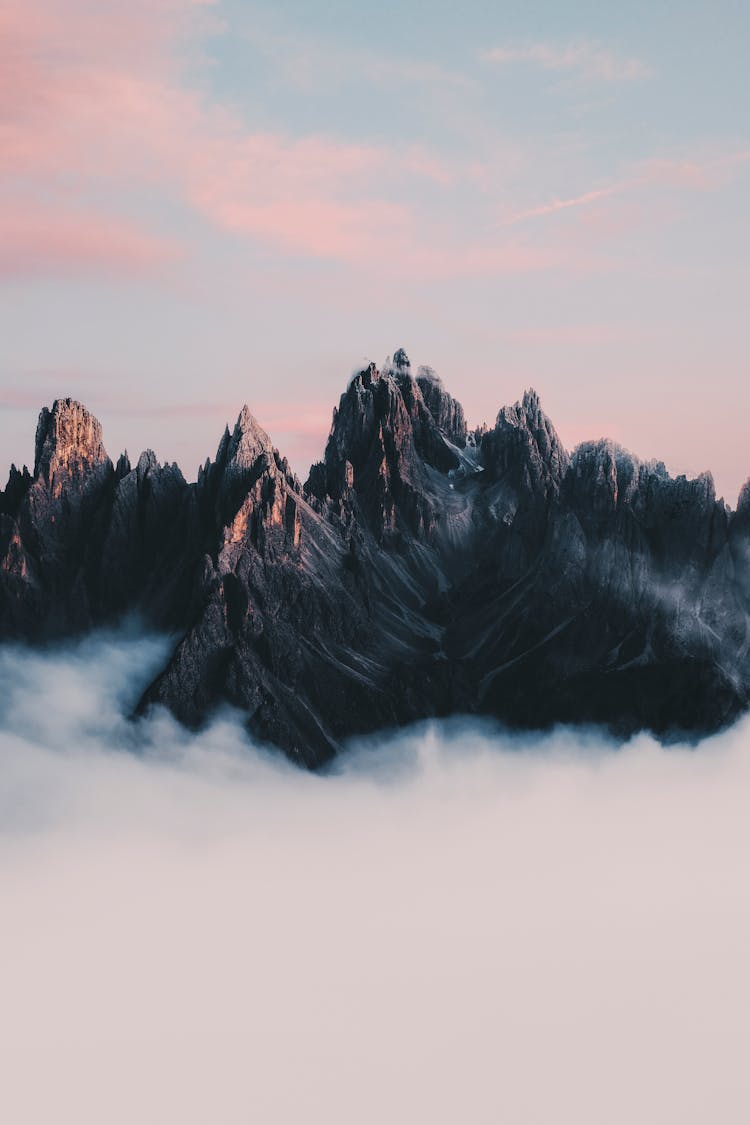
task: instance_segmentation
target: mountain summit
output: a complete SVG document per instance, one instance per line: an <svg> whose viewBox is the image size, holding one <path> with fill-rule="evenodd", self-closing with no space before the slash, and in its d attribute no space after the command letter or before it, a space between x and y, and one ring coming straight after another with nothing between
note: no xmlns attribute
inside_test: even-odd
<svg viewBox="0 0 750 1125"><path fill-rule="evenodd" d="M108 459L103 443L100 422L79 403L69 398L62 400L56 400L50 410L45 408L41 411L36 433L34 477L43 479L49 485L56 479L62 476L81 481L92 468L108 463Z"/></svg>
<svg viewBox="0 0 750 1125"><path fill-rule="evenodd" d="M194 483L147 451L133 468L125 454L112 466L98 421L73 399L59 400L39 415L33 473L13 467L0 501L0 637L35 642L77 634L135 611L176 637L174 651L138 706L164 705L186 724L199 725L223 702L242 709L251 733L312 768L327 760L350 736L435 716L474 712L527 728L562 722L596 722L624 734L646 727L664 737L717 730L747 708L750 691L750 485L734 514L716 497L710 476L672 479L660 462L642 462L610 441L587 442L569 455L532 389L499 412L493 428L469 431L462 408L429 367L415 370L401 348L380 370L373 363L353 375L336 408L324 454L303 486L246 406Z"/></svg>

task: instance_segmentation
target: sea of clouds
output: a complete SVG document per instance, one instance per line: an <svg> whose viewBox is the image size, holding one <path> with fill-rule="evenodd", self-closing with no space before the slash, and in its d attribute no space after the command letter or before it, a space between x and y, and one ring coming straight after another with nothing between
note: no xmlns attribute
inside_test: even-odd
<svg viewBox="0 0 750 1125"><path fill-rule="evenodd" d="M162 713L134 722L128 716L143 687L163 662L169 642L128 629L41 653L17 648L0 649L0 1120L11 1125L345 1125L404 1123L491 1125L746 1125L750 1093L747 1050L750 1031L750 726L747 722L695 748L663 748L644 735L619 748L596 733L571 730L523 738L469 721L429 725L355 746L326 775L308 775L248 743L238 718L225 714L199 735L188 734Z"/></svg>

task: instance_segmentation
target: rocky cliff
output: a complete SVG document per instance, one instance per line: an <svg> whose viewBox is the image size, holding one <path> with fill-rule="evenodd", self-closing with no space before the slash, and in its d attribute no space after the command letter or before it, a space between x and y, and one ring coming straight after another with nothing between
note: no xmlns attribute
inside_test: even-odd
<svg viewBox="0 0 750 1125"><path fill-rule="evenodd" d="M665 737L716 730L746 709L750 692L750 485L743 490L736 513L715 497L711 476L671 478L661 463L643 463L608 440L583 444L569 456L533 390L499 412L493 428L468 431L462 408L429 368L413 369L401 349L380 371L372 364L354 376L338 403L324 455L303 486L246 406L194 483L147 451L133 467L125 454L114 465L105 451L100 425L78 402L60 399L39 416L33 472L13 468L0 501L0 636L37 642L78 633L134 612L176 637L172 657L141 700L141 710L161 703L187 724L198 725L224 702L243 710L250 732L310 767L327 760L350 735L453 712L491 715L518 726L541 726L560 721L597 722L623 733L646 727Z"/></svg>

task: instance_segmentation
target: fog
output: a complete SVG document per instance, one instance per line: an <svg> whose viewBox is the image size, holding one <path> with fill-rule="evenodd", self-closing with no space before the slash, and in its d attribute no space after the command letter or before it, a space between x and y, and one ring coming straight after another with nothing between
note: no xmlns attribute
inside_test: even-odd
<svg viewBox="0 0 750 1125"><path fill-rule="evenodd" d="M167 652L167 641L126 630L41 654L15 648L0 649L0 1058L0 1120L15 1125L168 1125L437 1123L573 1125L745 1125L750 1097L747 1057L750 1011L750 816L750 726L745 723L694 748L663 748L644 735L619 748L596 733L568 730L529 739L470 722L424 726L353 747L325 777L305 774L248 742L236 716L223 715L200 735L189 735L162 713L134 723L128 712Z"/></svg>

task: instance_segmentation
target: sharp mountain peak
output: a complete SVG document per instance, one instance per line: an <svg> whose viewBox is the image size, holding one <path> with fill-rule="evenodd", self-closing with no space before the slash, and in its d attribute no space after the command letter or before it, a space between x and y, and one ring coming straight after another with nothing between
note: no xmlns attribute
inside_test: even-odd
<svg viewBox="0 0 750 1125"><path fill-rule="evenodd" d="M623 733L645 726L662 734L716 729L742 711L750 699L750 484L733 514L715 498L711 475L671 478L660 462L642 462L610 441L583 443L570 456L532 388L498 413L494 427L468 430L462 408L430 368L413 368L402 347L379 370L373 362L353 375L335 410L323 457L302 486L247 405L191 485L175 465L160 465L153 451L111 465L98 420L73 399L58 399L39 416L33 474L13 468L0 501L0 637L40 640L80 633L134 611L180 638L168 663L146 693L141 706L163 703L185 722L200 723L223 702L243 709L251 732L311 766L326 760L348 736L433 715L473 712L532 727L560 721L602 722Z"/></svg>

